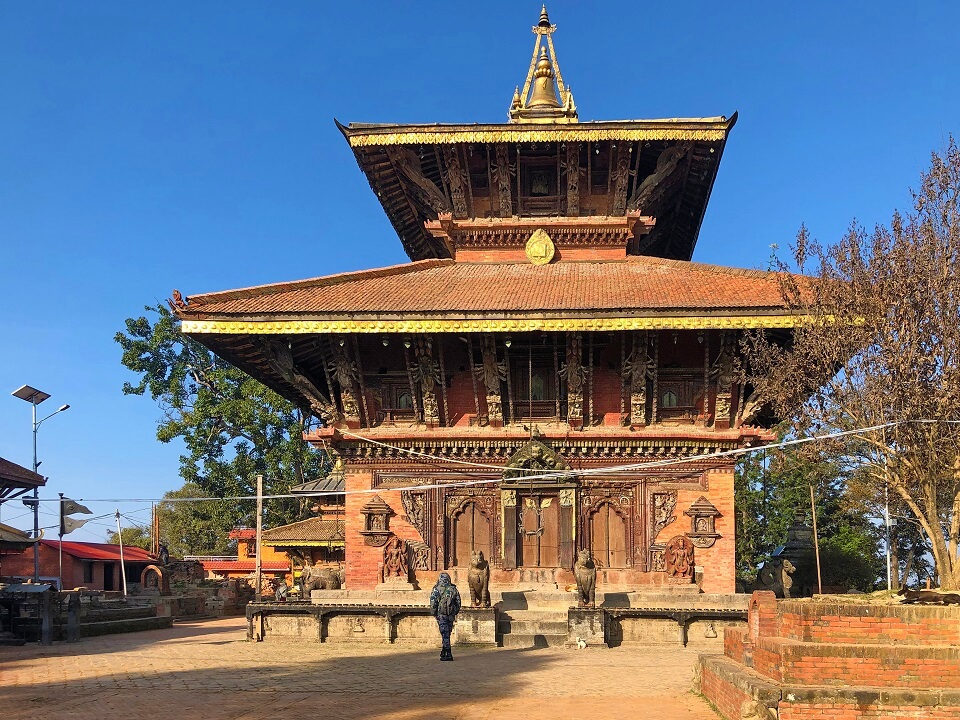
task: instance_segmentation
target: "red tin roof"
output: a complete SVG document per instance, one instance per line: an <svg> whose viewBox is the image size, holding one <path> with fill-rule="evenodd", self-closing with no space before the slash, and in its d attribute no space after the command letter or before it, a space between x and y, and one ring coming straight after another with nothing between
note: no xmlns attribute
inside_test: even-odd
<svg viewBox="0 0 960 720"><path fill-rule="evenodd" d="M105 543L94 543L67 541L63 541L62 546L64 554L80 559L91 560L120 561L120 545ZM157 560L147 551L137 547L124 545L123 550L123 561L128 562L144 562L153 563ZM41 539L40 543L55 549L59 547L59 542L54 540L47 540Z"/></svg>

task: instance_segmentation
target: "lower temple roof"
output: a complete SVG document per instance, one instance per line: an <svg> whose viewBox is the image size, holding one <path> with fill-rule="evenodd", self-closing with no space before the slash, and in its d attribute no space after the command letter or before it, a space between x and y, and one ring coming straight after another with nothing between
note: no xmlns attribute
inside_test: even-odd
<svg viewBox="0 0 960 720"><path fill-rule="evenodd" d="M640 256L613 262L559 262L541 266L525 262L459 262L449 259L419 261L391 267L194 296L176 306L177 315L185 321L184 332L204 332L204 321L214 320L252 322L328 320L373 321L401 320L409 317L445 319L576 318L682 315L785 316L779 274L767 271L745 270L691 262Z"/></svg>

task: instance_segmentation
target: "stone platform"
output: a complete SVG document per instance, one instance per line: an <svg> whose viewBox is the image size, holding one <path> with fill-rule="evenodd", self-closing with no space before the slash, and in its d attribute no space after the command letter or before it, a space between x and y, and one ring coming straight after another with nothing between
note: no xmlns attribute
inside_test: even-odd
<svg viewBox="0 0 960 720"><path fill-rule="evenodd" d="M454 629L453 642L464 645L517 648L556 647L614 647L622 645L676 644L701 648L720 647L724 628L744 624L749 596L699 594L694 586L681 590L638 592L628 587L597 591L597 608L579 610L575 605L576 595L551 584L521 584L491 590L492 609L464 607ZM248 605L249 638L256 639L296 638L315 642L418 643L434 645L439 642L435 621L429 614L429 590L340 590L314 590L310 600Z"/></svg>
<svg viewBox="0 0 960 720"><path fill-rule="evenodd" d="M833 717L844 719L922 717L943 719L960 717L960 608L947 606L882 605L824 599L777 601L772 592L757 592L751 597L747 627L726 628L723 655L701 656L700 690L728 720L739 720L748 710L761 720Z"/></svg>

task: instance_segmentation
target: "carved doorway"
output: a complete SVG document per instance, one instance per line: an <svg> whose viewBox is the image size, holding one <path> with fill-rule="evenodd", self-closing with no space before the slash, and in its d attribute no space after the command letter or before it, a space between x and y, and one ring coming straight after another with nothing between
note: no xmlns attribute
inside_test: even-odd
<svg viewBox="0 0 960 720"><path fill-rule="evenodd" d="M518 565L526 568L543 567L560 567L560 506L558 494L540 494L525 495L521 500L519 528L520 536Z"/></svg>
<svg viewBox="0 0 960 720"><path fill-rule="evenodd" d="M627 568L627 521L617 513L612 503L605 502L600 504L590 518L590 538L592 555L602 568Z"/></svg>
<svg viewBox="0 0 960 720"><path fill-rule="evenodd" d="M479 550L483 552L486 559L491 558L492 538L491 520L481 510L477 503L471 501L462 505L453 518L453 553L448 562L448 567L469 567L473 550Z"/></svg>

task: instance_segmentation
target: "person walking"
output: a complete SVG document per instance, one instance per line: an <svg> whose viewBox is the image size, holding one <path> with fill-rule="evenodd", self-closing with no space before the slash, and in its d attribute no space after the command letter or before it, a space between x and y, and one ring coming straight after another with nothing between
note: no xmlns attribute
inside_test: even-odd
<svg viewBox="0 0 960 720"><path fill-rule="evenodd" d="M437 620L439 629L442 639L442 647L440 657L440 661L453 661L453 657L450 642L450 637L456 617L461 608L461 599L457 587L453 585L449 573L441 572L430 596L431 613Z"/></svg>

